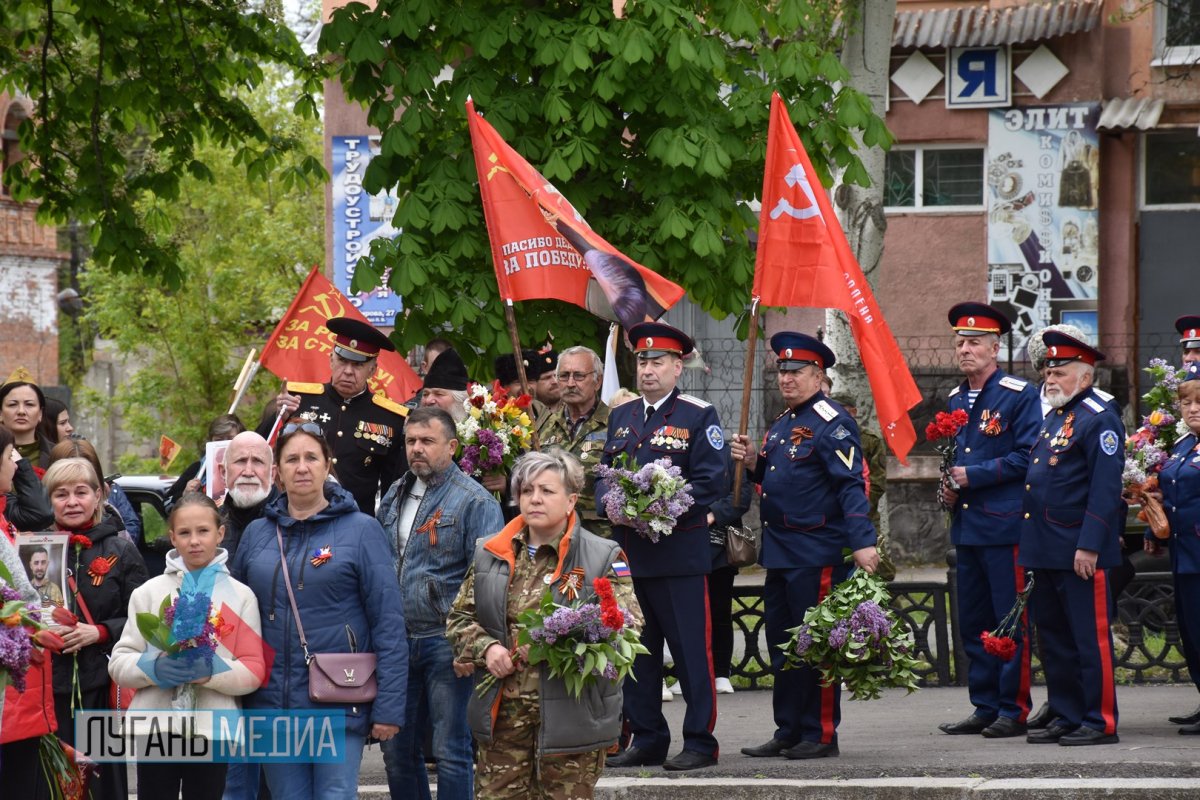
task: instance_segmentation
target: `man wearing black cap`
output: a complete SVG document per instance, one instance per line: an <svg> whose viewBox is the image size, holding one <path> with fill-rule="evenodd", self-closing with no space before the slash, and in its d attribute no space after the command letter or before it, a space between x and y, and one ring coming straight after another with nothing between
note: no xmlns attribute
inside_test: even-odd
<svg viewBox="0 0 1200 800"><path fill-rule="evenodd" d="M1177 319L1175 325L1176 329L1180 334L1180 344L1182 351L1182 364L1200 363L1200 315L1185 315Z"/></svg>
<svg viewBox="0 0 1200 800"><path fill-rule="evenodd" d="M463 361L454 348L444 349L429 368L425 378L421 399L421 406L437 406L451 415L455 422L463 421L467 413L464 405L467 395L466 391L470 381Z"/></svg>
<svg viewBox="0 0 1200 800"><path fill-rule="evenodd" d="M1058 716L1044 729L1028 733L1027 742L1067 745L1109 744L1118 742L1113 650L1111 633L1112 603L1107 570L1120 564L1120 530L1125 508L1121 497L1125 431L1118 413L1093 392L1095 364L1105 356L1085 343L1055 330L1042 335L1046 348L1046 397L1053 409L1043 422L1030 455L1025 481L1019 557L1019 566L1034 569L1034 584L1030 603L1041 638L1043 664L1050 701Z"/></svg>
<svg viewBox="0 0 1200 800"><path fill-rule="evenodd" d="M1011 323L1001 312L985 304L967 302L951 307L948 317L954 336L955 357L966 380L950 393L949 410L966 412L968 420L956 436L957 456L941 487L944 501L954 510L950 537L955 546L958 595L958 626L969 662L967 680L973 714L958 722L939 725L940 731L953 735L981 734L987 738L1007 738L1024 734L1030 707L1030 655L1028 625L1023 622L1016 655L1007 663L985 652L980 633L995 629L1013 606L1017 593L1025 589L1025 570L1017 568L1017 544L1021 536L1020 519L1024 475L1042 416L1037 390L1026 381L1004 373L998 366L1000 336L1011 330Z"/></svg>
<svg viewBox="0 0 1200 800"><path fill-rule="evenodd" d="M628 330L637 358L637 381L642 400L629 402L611 410L602 464L611 465L620 453L626 453L637 467L666 457L690 483L694 504L677 520L673 531L655 543L626 526L614 525L614 538L622 545L646 621L640 639L650 652L636 657L632 671L636 680L624 684L624 713L633 736L630 749L607 760L610 766L625 767L662 764L668 770L690 770L717 764L718 744L712 733L716 718L715 686L709 626L707 580L711 567L707 519L709 506L729 493L724 434L716 411L709 403L678 391L676 385L682 371L682 358L695 348L691 339L673 327L658 323L639 323ZM661 695L664 639L671 650L687 707L683 723L683 751L667 760L671 734L661 708ZM596 505L603 513L608 484L603 479L596 483Z"/></svg>
<svg viewBox="0 0 1200 800"><path fill-rule="evenodd" d="M769 341L778 361L778 383L786 408L772 424L760 448L754 448L746 435L734 436L731 448L733 459L744 466L750 481L761 485L763 536L759 562L768 570L764 586L764 611L767 645L774 677L773 707L776 729L768 743L741 749L746 756L809 759L839 756L837 729L840 719L840 688L837 682L824 686L819 672L808 665L786 670L783 648L789 637L788 630L801 624L807 611L818 603L857 566L873 574L879 565L876 531L870 520L858 426L840 405L830 401L820 389L825 369L835 364L835 354L817 338L797 332L780 332ZM844 549L853 552L853 564L845 564Z"/></svg>
<svg viewBox="0 0 1200 800"><path fill-rule="evenodd" d="M536 382L531 377L533 396L544 405L548 413L559 413L563 408L562 388L558 380L557 373L558 354L552 347L548 346L535 352L533 360L536 364L539 373Z"/></svg>
<svg viewBox="0 0 1200 800"><path fill-rule="evenodd" d="M365 322L343 317L329 319L326 326L334 336L334 347L330 357L331 381L325 384L289 382L277 397L280 407L320 426L333 451L335 476L354 497L362 512L374 516L377 495L397 480L407 470L402 429L408 409L383 395L369 393L367 384L375 369L379 350L396 351L388 337Z"/></svg>

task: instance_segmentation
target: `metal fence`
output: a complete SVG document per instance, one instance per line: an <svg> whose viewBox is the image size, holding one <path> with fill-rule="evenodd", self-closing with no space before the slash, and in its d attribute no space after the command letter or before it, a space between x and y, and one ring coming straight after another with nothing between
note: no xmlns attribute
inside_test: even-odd
<svg viewBox="0 0 1200 800"><path fill-rule="evenodd" d="M1118 619L1113 628L1118 680L1131 683L1169 683L1189 680L1175 619L1172 576L1168 573L1139 574L1121 595L1118 604ZM890 584L893 611L914 631L917 658L923 663L917 671L922 686L944 686L965 684L966 659L951 622L955 617L956 596L951 573L951 582L897 582ZM741 649L735 644L731 675L742 679L751 690L770 686L771 675L765 639L762 586L739 586L734 589L732 615L736 638L741 638ZM1034 652L1034 679L1041 680L1041 667Z"/></svg>

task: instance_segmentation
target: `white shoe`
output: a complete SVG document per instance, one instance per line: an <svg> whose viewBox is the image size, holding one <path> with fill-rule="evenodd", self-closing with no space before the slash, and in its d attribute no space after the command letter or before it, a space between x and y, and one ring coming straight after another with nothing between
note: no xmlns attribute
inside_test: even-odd
<svg viewBox="0 0 1200 800"><path fill-rule="evenodd" d="M717 694L733 694L735 691L729 679L724 677L718 677L715 681L715 690Z"/></svg>
<svg viewBox="0 0 1200 800"><path fill-rule="evenodd" d="M670 690L672 694L678 696L682 694L682 687L681 683L677 679L676 683L670 686Z"/></svg>
<svg viewBox="0 0 1200 800"><path fill-rule="evenodd" d="M670 702L674 699L671 690L668 686L664 680L662 687L661 698L662 702Z"/></svg>

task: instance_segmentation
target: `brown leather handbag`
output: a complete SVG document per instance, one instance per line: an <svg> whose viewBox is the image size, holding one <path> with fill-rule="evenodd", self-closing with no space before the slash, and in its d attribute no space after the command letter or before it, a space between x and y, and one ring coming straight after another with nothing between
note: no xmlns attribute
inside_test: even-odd
<svg viewBox="0 0 1200 800"><path fill-rule="evenodd" d="M277 541L280 549L282 572L308 670L310 701L321 703L354 704L368 703L375 699L378 690L376 676L377 658L375 653L359 653L355 636L350 626L346 625L349 646L353 652L310 654L293 591L280 529L277 525Z"/></svg>

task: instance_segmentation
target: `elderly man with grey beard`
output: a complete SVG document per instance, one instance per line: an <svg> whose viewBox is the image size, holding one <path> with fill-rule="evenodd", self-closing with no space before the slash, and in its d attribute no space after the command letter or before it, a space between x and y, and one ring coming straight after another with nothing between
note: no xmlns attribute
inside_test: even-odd
<svg viewBox="0 0 1200 800"><path fill-rule="evenodd" d="M376 516L392 544L400 584L409 651L409 663L406 718L399 734L382 744L391 797L427 800L431 795L425 764L426 754L437 758L437 796L439 800L471 800L473 783L471 736L467 721L467 707L473 684L473 665L456 663L446 635L447 615L474 556L476 541L496 534L505 525L499 503L487 490L457 467L453 459L458 446L454 421L443 408L425 405L409 414L403 433L409 470L386 492ZM432 726L432 753L421 752L426 726ZM432 374L455 352L448 349L434 362Z"/></svg>
<svg viewBox="0 0 1200 800"><path fill-rule="evenodd" d="M234 437L225 451L223 462L219 465L226 488L226 492L221 511L226 533L221 546L233 557L245 527L260 517L265 505L278 494L274 484L275 476L272 451L266 440L256 432L246 431Z"/></svg>

